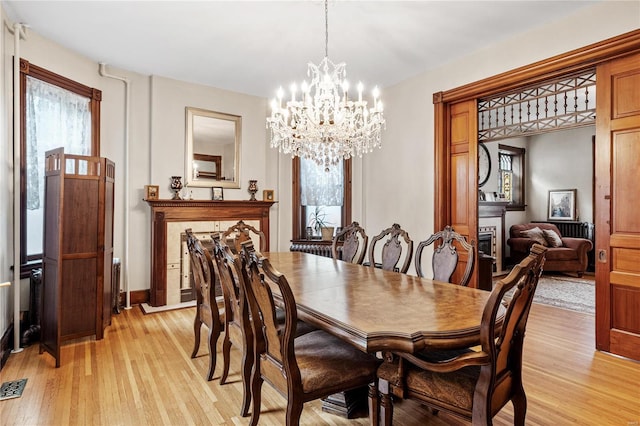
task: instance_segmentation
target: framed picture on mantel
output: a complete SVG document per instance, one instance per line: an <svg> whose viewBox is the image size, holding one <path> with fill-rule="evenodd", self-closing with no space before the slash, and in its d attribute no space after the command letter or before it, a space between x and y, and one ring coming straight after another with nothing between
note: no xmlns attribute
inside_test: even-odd
<svg viewBox="0 0 640 426"><path fill-rule="evenodd" d="M548 220L560 220L573 221L577 220L576 209L576 189L565 189L563 190L550 190L548 200Z"/></svg>
<svg viewBox="0 0 640 426"><path fill-rule="evenodd" d="M223 188L221 187L213 187L212 190L212 200L217 200L219 201L224 200L223 192Z"/></svg>

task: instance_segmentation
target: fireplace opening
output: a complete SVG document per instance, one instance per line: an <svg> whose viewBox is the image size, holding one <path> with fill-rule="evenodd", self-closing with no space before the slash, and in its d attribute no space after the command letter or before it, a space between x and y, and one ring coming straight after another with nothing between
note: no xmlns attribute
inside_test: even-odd
<svg viewBox="0 0 640 426"><path fill-rule="evenodd" d="M478 250L486 254L495 258L496 256L496 246L495 233L496 231L494 227L482 227L479 229L478 240ZM498 264L494 263L492 268L494 273L497 272L497 265Z"/></svg>

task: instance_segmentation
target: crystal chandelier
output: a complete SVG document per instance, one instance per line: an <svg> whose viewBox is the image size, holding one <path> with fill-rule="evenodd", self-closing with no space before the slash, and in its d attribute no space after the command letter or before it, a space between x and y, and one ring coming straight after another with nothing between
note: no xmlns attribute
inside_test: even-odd
<svg viewBox="0 0 640 426"><path fill-rule="evenodd" d="M301 92L300 99L296 98L297 85L291 85L291 99L283 105L284 90L279 88L277 98L271 102L272 114L267 119L267 128L271 128L271 148L278 148L280 152L309 159L328 170L331 165L335 165L341 160L371 152L373 148L381 146L381 131L385 124L382 103L379 99L379 92L376 86L373 91L373 107L367 108L367 101L362 99L363 86L360 82L357 87L357 101L348 96L349 85L346 79L345 63L334 64L328 57L328 0L325 0L325 56L318 66L309 62L307 75L310 79L310 83L303 81L300 87Z"/></svg>

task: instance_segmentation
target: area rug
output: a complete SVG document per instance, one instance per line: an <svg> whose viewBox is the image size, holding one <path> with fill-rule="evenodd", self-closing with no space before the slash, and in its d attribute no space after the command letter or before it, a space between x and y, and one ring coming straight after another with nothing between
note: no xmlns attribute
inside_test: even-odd
<svg viewBox="0 0 640 426"><path fill-rule="evenodd" d="M587 279L575 278L564 276L551 276L543 275L539 280L534 299L534 303L549 305L580 312L594 314L595 312L595 281Z"/></svg>

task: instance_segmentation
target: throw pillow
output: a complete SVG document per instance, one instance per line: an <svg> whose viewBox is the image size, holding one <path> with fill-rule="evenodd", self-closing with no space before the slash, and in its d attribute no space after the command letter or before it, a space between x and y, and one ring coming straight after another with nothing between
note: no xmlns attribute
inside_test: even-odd
<svg viewBox="0 0 640 426"><path fill-rule="evenodd" d="M543 232L544 236L550 247L562 247L563 243L559 235L554 230L546 229Z"/></svg>
<svg viewBox="0 0 640 426"><path fill-rule="evenodd" d="M521 231L521 236L534 240L535 242L544 246L548 246L547 239L546 241L543 231L538 227L536 227L525 231Z"/></svg>

